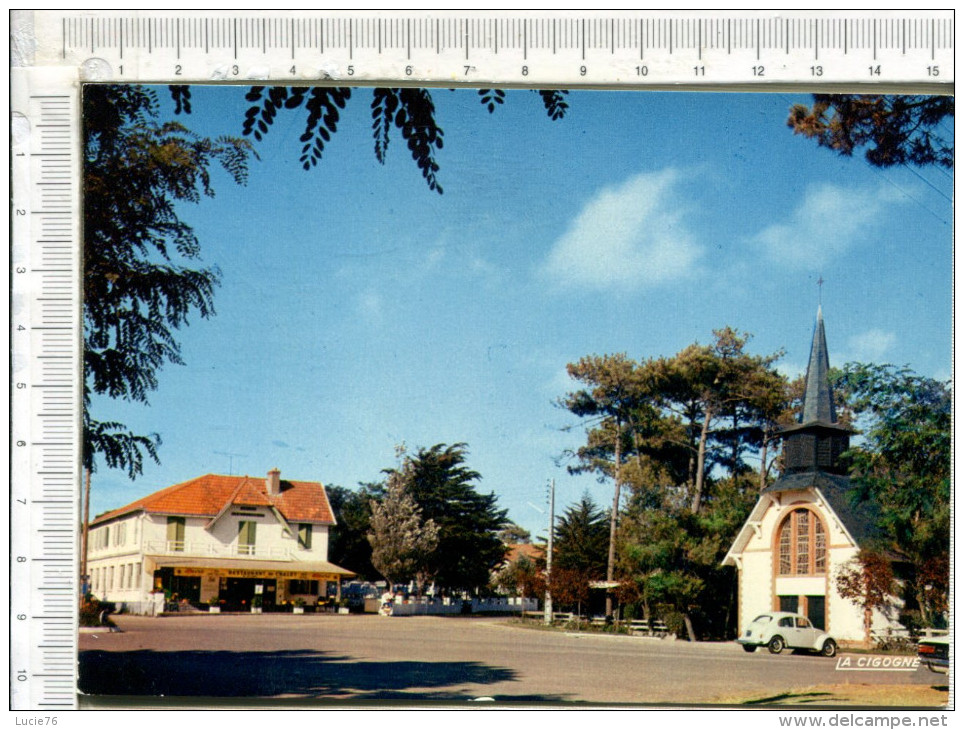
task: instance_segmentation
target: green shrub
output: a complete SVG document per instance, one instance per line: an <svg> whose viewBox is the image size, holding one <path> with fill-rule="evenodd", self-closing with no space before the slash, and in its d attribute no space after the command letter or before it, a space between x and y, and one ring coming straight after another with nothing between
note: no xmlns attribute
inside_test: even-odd
<svg viewBox="0 0 964 730"><path fill-rule="evenodd" d="M113 621L109 618L109 614L114 611L114 604L109 602L103 602L98 600L92 596L88 596L83 602L80 607L79 614L79 625L82 627L91 627L114 626Z"/></svg>
<svg viewBox="0 0 964 730"><path fill-rule="evenodd" d="M662 614L662 619L666 625L669 633L674 634L679 637L687 637L687 633L684 616L681 612L675 611L670 611Z"/></svg>

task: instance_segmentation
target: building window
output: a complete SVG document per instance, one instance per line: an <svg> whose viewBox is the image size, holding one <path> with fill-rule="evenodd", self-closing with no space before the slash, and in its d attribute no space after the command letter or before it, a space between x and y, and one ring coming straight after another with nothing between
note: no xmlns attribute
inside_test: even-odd
<svg viewBox="0 0 964 730"><path fill-rule="evenodd" d="M826 552L827 548L826 533L822 522L817 515L808 509L800 508L792 511L781 524L777 543L779 552L778 575L822 575L826 573Z"/></svg>
<svg viewBox="0 0 964 730"><path fill-rule="evenodd" d="M167 517L167 550L173 552L184 552L185 527L186 518L182 517L172 517Z"/></svg>
<svg viewBox="0 0 964 730"><path fill-rule="evenodd" d="M299 525L298 538L299 546L304 549L310 550L312 546L312 525L307 523L302 523Z"/></svg>
<svg viewBox="0 0 964 730"><path fill-rule="evenodd" d="M257 523L253 521L239 521L238 553L242 555L255 555L256 531Z"/></svg>
<svg viewBox="0 0 964 730"><path fill-rule="evenodd" d="M290 595L318 595L318 580L290 580L289 582L288 591Z"/></svg>
<svg viewBox="0 0 964 730"><path fill-rule="evenodd" d="M116 526L114 533L114 546L120 546L126 543L126 523L121 523Z"/></svg>

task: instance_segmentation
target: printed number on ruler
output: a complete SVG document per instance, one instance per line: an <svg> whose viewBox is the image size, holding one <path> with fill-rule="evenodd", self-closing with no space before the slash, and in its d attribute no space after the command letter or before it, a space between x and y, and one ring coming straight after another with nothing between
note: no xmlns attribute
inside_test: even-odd
<svg viewBox="0 0 964 730"><path fill-rule="evenodd" d="M96 80L180 82L328 80L371 83L379 80L418 83L615 85L825 83L953 83L953 13L949 11L627 12L555 14L522 13L402 12L392 15L371 12L255 13L103 12L95 13L42 13L36 27L50 41L41 45L47 64L88 65Z"/></svg>

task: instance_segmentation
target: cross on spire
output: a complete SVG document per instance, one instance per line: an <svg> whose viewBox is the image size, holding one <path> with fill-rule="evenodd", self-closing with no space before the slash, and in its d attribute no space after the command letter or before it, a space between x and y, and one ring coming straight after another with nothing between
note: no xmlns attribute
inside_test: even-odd
<svg viewBox="0 0 964 730"><path fill-rule="evenodd" d="M822 306L822 287L825 282L821 275L817 280L818 290L818 305Z"/></svg>

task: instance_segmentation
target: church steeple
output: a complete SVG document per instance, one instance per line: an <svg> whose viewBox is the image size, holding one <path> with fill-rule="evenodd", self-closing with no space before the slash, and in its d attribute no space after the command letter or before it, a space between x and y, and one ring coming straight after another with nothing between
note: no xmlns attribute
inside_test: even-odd
<svg viewBox="0 0 964 730"><path fill-rule="evenodd" d="M822 311L822 307L818 307L817 316L806 377L806 384L802 415L800 419L801 424L820 422L827 424L836 423L836 415L833 399L833 395L829 379L829 360Z"/></svg>
<svg viewBox="0 0 964 730"><path fill-rule="evenodd" d="M803 472L823 472L841 474L846 472L839 463L839 455L848 449L850 429L838 423L833 400L833 393L829 378L829 359L822 310L819 306L807 371L802 411L798 424L784 429L784 474Z"/></svg>

